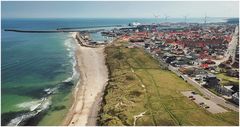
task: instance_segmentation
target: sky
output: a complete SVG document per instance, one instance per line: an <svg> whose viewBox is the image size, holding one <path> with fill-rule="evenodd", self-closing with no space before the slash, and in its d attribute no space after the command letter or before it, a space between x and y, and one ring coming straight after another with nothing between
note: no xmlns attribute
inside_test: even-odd
<svg viewBox="0 0 240 127"><path fill-rule="evenodd" d="M98 2L90 1L73 1L69 2L59 1L39 1L41 2L33 1L27 1L23 2L15 1L1 1L1 14L2 18L154 18L154 15L159 15L161 19L161 17L169 16L171 18L177 18L186 16L189 17L204 17L205 15L208 17L238 17L239 13L239 5L238 1L211 1L213 2L205 1L200 1L196 2L190 1L186 1L182 2L178 1L154 1L150 2L138 1L130 1L132 2L122 1L115 2L107 1L103 2L99 1Z"/></svg>

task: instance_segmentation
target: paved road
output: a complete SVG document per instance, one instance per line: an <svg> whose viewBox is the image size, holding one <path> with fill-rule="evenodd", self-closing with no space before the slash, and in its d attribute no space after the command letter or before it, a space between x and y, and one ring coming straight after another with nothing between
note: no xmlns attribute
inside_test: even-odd
<svg viewBox="0 0 240 127"><path fill-rule="evenodd" d="M212 101L215 102L215 103L225 107L234 111L239 112L239 106L232 103L228 102L223 98L218 96L215 94L211 92L207 89L203 87L197 82L189 77L181 74L178 70L178 69L172 66L167 64L162 60L161 59L156 57L157 56L152 55L152 57L154 57L156 59L165 66L170 70L179 76L180 76L186 81L190 84L197 88L201 93ZM151 54L151 53L146 50L145 51L147 52Z"/></svg>
<svg viewBox="0 0 240 127"><path fill-rule="evenodd" d="M172 67L174 66L169 65L169 70L173 71L173 72L179 76L183 76L181 77L185 80L190 84L197 88L201 93L212 101L216 103L217 104L221 105L225 107L235 111L238 112L239 112L239 107L236 105L229 102L229 103L224 99L223 98L218 96L211 92L207 89L201 86L199 83L192 79L187 76L181 74L177 69L178 68Z"/></svg>
<svg viewBox="0 0 240 127"><path fill-rule="evenodd" d="M226 58L230 58L228 57L232 56L233 62L234 64L235 58L235 53L237 49L238 51L237 46L238 38L239 34L238 36L239 31L238 30L238 25L235 29L235 31L232 35L232 39L228 46L227 53L226 54Z"/></svg>
<svg viewBox="0 0 240 127"><path fill-rule="evenodd" d="M226 51L224 55L223 59L219 60L212 60L217 63L213 66L217 65L215 66L217 66L223 62L227 61L231 55L232 57L232 61L233 59L232 63L234 63L235 57L236 56L235 53L237 49L238 51L237 47L238 43L237 44L238 40L238 35L239 31L238 30L238 25L235 29L235 31L236 32L232 33L232 39L229 43Z"/></svg>

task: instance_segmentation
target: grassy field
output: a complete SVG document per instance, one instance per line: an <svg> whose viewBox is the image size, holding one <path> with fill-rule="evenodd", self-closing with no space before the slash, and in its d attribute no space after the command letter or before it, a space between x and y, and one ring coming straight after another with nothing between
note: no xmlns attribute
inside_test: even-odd
<svg viewBox="0 0 240 127"><path fill-rule="evenodd" d="M110 78L109 83L106 88L103 100L102 108L99 114L98 125L139 125L238 125L238 112L230 112L214 115L201 108L180 93L181 91L192 90L199 92L170 71L161 69L158 62L145 53L143 49L136 48L130 49L125 47L126 42L119 42L107 47L105 51L107 55L106 62L108 66L110 74L109 73ZM140 115L142 112L143 116L134 119L134 116Z"/></svg>
<svg viewBox="0 0 240 127"><path fill-rule="evenodd" d="M228 76L224 73L220 73L218 74L217 75L217 76L220 80L221 78L220 84L223 85L230 85L228 84L232 85L230 84L235 85L239 85L239 80L237 78Z"/></svg>

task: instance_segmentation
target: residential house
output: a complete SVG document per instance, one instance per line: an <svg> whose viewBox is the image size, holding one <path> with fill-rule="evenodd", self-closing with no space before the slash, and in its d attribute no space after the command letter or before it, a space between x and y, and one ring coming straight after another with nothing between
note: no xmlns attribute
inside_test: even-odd
<svg viewBox="0 0 240 127"><path fill-rule="evenodd" d="M237 92L232 95L232 99L235 103L239 104L239 92Z"/></svg>
<svg viewBox="0 0 240 127"><path fill-rule="evenodd" d="M205 77L206 85L206 86L211 88L215 87L219 85L219 80L220 82L219 78L218 80L216 76L210 73L211 74L209 74Z"/></svg>

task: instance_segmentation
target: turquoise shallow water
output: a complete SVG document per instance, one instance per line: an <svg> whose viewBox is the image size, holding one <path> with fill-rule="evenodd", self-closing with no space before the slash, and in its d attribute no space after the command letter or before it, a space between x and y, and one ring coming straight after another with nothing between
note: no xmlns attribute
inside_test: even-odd
<svg viewBox="0 0 240 127"><path fill-rule="evenodd" d="M72 76L72 62L73 58L68 50L68 46L72 41L68 34L58 33L60 34L34 34L16 33L12 33L2 32L2 64L1 68L2 76L1 86L2 94L2 103L1 108L2 114L11 112L19 115L18 111L28 111L31 106L37 105L42 98L47 95L44 90L48 89L52 89L60 85L63 81ZM31 102L37 102L32 104ZM3 117L7 115L2 115Z"/></svg>
<svg viewBox="0 0 240 127"><path fill-rule="evenodd" d="M17 33L13 33L6 38L5 34L9 34L4 32L3 33L3 40L7 40L2 42L2 105L2 112L5 112L17 110L17 106L8 103L17 103L25 101L24 97L28 100L41 98L43 93L40 92L45 88L51 87L55 85L60 81L64 80L67 77L71 76L71 68L70 57L67 57L68 53L64 45L64 41L63 40L67 39L67 35L61 34L35 34L33 35L29 34ZM11 101L13 96L15 100L16 97L23 98L16 101Z"/></svg>
<svg viewBox="0 0 240 127"><path fill-rule="evenodd" d="M2 125L7 125L13 119L23 115L34 109L33 113L36 113L37 107L41 104L47 106L47 108L43 107L39 107L40 110L45 109L50 110L56 103L50 104L59 96L63 97L70 93L69 90L71 90L73 81L69 80L69 82L62 82L69 78L73 75L73 63L74 57L73 50L73 46L74 41L68 33L53 33L55 34L47 33L42 34L38 33L21 33L9 32L3 31L4 28L24 28L24 26L28 27L32 29L50 29L52 24L40 26L38 21L7 20L3 20L2 35L1 46L2 46L1 53L2 57L1 70L2 77L1 78L1 105ZM27 123L27 125L34 125L38 123ZM54 97L51 98L52 94L54 90ZM65 91L60 89L65 88ZM32 115L26 114L30 117ZM71 98L66 98L69 100Z"/></svg>
<svg viewBox="0 0 240 127"><path fill-rule="evenodd" d="M156 22L156 19L2 19L2 24L1 53L2 57L1 70L2 77L1 78L1 107L2 125L8 125L6 124L15 125L20 120L26 120L26 122L21 125L38 125L40 120L40 125L55 125L59 122L53 122L46 120L49 119L57 118L56 121L61 121L64 116L58 117L60 112L63 116L70 104L70 92L77 78L71 79L73 72L74 55L73 53L74 41L68 33L17 33L4 31L3 29L8 28L32 30L51 30L63 27L82 27L85 29L106 25L126 25L129 23L136 21L143 23L151 23ZM99 33L91 35L93 40L102 41L104 40ZM169 19L169 21L176 22L184 21L184 19ZM202 22L202 19L190 19L187 21L196 22ZM37 118L28 120L28 119L35 115L42 116ZM44 113L36 111L39 109L46 111ZM222 19L215 19L211 21L222 21ZM165 20L159 20L159 22L163 22ZM66 79L70 79L67 82Z"/></svg>

